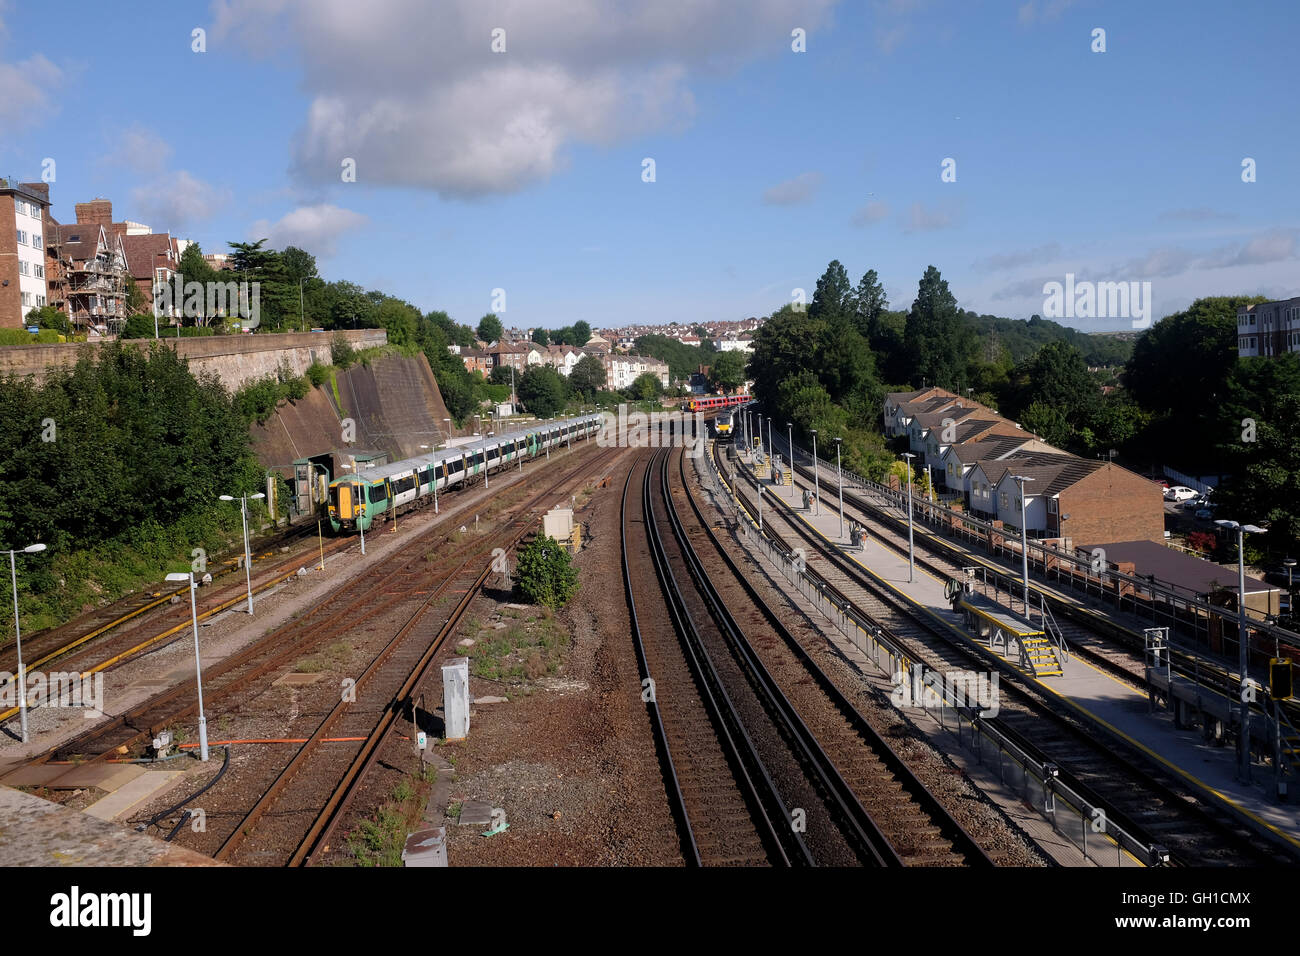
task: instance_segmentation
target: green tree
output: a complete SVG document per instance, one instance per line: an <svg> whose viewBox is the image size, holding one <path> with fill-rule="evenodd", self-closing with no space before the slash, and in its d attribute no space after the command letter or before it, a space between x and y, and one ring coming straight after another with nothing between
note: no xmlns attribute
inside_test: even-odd
<svg viewBox="0 0 1300 956"><path fill-rule="evenodd" d="M832 260L824 273L817 281L812 301L808 309L809 317L828 319L832 317L850 314L854 311L853 292L852 286L843 265L837 260Z"/></svg>
<svg viewBox="0 0 1300 956"><path fill-rule="evenodd" d="M854 317L858 331L870 341L879 334L881 318L888 307L888 298L875 270L868 270L859 282L854 298Z"/></svg>
<svg viewBox="0 0 1300 956"><path fill-rule="evenodd" d="M606 371L600 360L593 355L586 355L581 358L570 371L569 384L572 390L585 399L590 401L598 390L605 388L606 380Z"/></svg>
<svg viewBox="0 0 1300 956"><path fill-rule="evenodd" d="M504 328L498 316L494 313L488 312L480 319L476 331L479 339L488 343L499 342L504 334Z"/></svg>
<svg viewBox="0 0 1300 956"><path fill-rule="evenodd" d="M134 277L127 275L125 283L126 292L124 306L129 314L143 312L148 305L147 297L137 284Z"/></svg>
<svg viewBox="0 0 1300 956"><path fill-rule="evenodd" d="M411 304L392 297L385 297L375 310L373 319L378 325L386 330L388 342L393 345L404 346L415 344L419 327L422 317L420 311Z"/></svg>
<svg viewBox="0 0 1300 956"><path fill-rule="evenodd" d="M1063 448L1073 440L1074 431L1063 412L1058 408L1035 401L1022 413L1019 423L1024 429L1039 436L1050 445Z"/></svg>
<svg viewBox="0 0 1300 956"><path fill-rule="evenodd" d="M647 372L637 376L626 391L631 399L641 401L652 401L662 393L662 383L659 377L653 373Z"/></svg>
<svg viewBox="0 0 1300 956"><path fill-rule="evenodd" d="M938 385L959 393L966 387L968 358L973 349L973 333L965 323L947 283L935 267L929 266L919 283L917 296L907 317L904 335L904 342L915 384Z"/></svg>
<svg viewBox="0 0 1300 956"><path fill-rule="evenodd" d="M589 324L584 321L579 321L573 324L573 344L578 347L583 347L592 337L592 330Z"/></svg>
<svg viewBox="0 0 1300 956"><path fill-rule="evenodd" d="M563 409L567 395L566 382L562 375L549 365L534 365L527 369L517 383L516 391L520 401L528 411L539 417L550 417Z"/></svg>
<svg viewBox="0 0 1300 956"><path fill-rule="evenodd" d="M27 325L34 325L42 329L49 329L66 335L71 334L71 326L66 314L55 307L49 305L32 309L28 312L25 320Z"/></svg>
<svg viewBox="0 0 1300 956"><path fill-rule="evenodd" d="M568 553L553 539L544 535L539 535L519 549L517 562L518 588L521 594L528 602L554 609L562 607L576 595L580 586L577 572Z"/></svg>
<svg viewBox="0 0 1300 956"><path fill-rule="evenodd" d="M120 338L127 339L153 338L155 334L155 318L150 315L137 313L129 316L120 334Z"/></svg>
<svg viewBox="0 0 1300 956"><path fill-rule="evenodd" d="M788 304L771 316L755 333L754 348L748 363L748 375L754 382L756 396L765 403L775 401L781 383L800 373L817 367L818 351L827 327L826 322L815 318L808 312L798 311Z"/></svg>
<svg viewBox="0 0 1300 956"><path fill-rule="evenodd" d="M537 327L533 330L532 339L534 343L542 346L546 346L550 344L550 337L548 331L544 328Z"/></svg>
<svg viewBox="0 0 1300 956"><path fill-rule="evenodd" d="M743 354L737 351L725 351L718 354L710 366L709 379L710 384L713 388L726 394L730 394L736 391L744 384L746 359Z"/></svg>
<svg viewBox="0 0 1300 956"><path fill-rule="evenodd" d="M1088 370L1081 352L1072 345L1058 341L1045 345L1024 368L1025 383L1022 389L1020 406L1026 408L1036 402L1057 409L1073 429L1081 428L1089 423L1100 407L1100 392Z"/></svg>

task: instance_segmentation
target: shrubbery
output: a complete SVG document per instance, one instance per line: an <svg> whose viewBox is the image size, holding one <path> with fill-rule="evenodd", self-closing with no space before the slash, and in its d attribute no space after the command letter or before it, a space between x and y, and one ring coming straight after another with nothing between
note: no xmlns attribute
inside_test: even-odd
<svg viewBox="0 0 1300 956"><path fill-rule="evenodd" d="M553 539L544 535L539 535L518 551L518 589L522 596L531 603L553 608L560 608L575 596L579 588L578 576L568 553Z"/></svg>

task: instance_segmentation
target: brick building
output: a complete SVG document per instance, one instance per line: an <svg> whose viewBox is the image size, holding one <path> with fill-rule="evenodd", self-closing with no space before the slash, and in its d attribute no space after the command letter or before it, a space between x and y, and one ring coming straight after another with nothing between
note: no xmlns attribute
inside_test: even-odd
<svg viewBox="0 0 1300 956"><path fill-rule="evenodd" d="M19 328L24 326L27 313L32 309L46 306L49 301L45 246L48 234L45 224L48 204L48 187L43 183L29 185L0 179L0 328Z"/></svg>

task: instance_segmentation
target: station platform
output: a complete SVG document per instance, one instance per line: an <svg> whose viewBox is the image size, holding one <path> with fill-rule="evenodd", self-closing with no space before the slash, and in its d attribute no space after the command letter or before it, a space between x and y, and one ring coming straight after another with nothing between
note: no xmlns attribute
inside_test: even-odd
<svg viewBox="0 0 1300 956"><path fill-rule="evenodd" d="M1152 711L1146 693L1073 655L1059 663L1059 673L1049 673L1026 662L1008 631L1024 619L1001 607L1000 615L1005 616L1004 649L995 656L1016 668L1031 682L1092 722L1149 756L1199 791L1300 849L1300 805L1278 803L1265 788L1272 775L1256 767L1257 781L1249 785L1237 779L1236 748L1214 745L1196 731L1177 728L1169 711ZM869 536L865 548L850 547L848 519L841 524L835 486L822 485L819 515L804 509L801 487L764 484L764 500L775 498L794 509L794 516L876 580L986 655L996 655L990 639L980 640L968 624L967 615L954 610L946 592L947 581L917 565L910 581L908 559Z"/></svg>
<svg viewBox="0 0 1300 956"><path fill-rule="evenodd" d="M6 786L0 786L0 866L192 867L225 866L208 857L87 813L81 812Z"/></svg>

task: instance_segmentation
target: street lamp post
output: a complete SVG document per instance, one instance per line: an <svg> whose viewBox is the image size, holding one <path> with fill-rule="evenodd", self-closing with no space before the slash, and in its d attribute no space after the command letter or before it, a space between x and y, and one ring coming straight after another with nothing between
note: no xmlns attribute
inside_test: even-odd
<svg viewBox="0 0 1300 956"><path fill-rule="evenodd" d="M791 498L793 502L795 491L795 485L793 473L794 469L794 450L792 432L793 427L792 422L788 422L788 447L789 465L791 472Z"/></svg>
<svg viewBox="0 0 1300 956"><path fill-rule="evenodd" d="M1248 657L1248 644L1245 608L1244 533L1263 533L1266 529L1250 524L1242 524L1233 520L1216 520L1216 525L1236 531L1238 536L1239 580L1238 614L1239 636L1239 668L1241 685L1240 702L1240 714L1241 728L1238 745L1239 753L1239 776L1242 781L1249 783L1251 778L1250 751L1250 736L1251 710L1247 687L1249 662Z"/></svg>
<svg viewBox="0 0 1300 956"><path fill-rule="evenodd" d="M1023 595L1025 606L1025 617L1028 621L1029 615L1030 597L1028 571L1027 531L1027 501L1025 493L1025 482L1036 480L1022 475L1013 475L1012 478L1020 484L1020 499L1022 542L1022 573Z"/></svg>
<svg viewBox="0 0 1300 956"><path fill-rule="evenodd" d="M245 549L245 561L248 613L253 614L253 603L251 585L251 557L247 516L247 500L252 499L261 499L266 496L260 492L256 494L236 497L225 495L219 496L219 500L227 501L239 500L241 504L241 520L243 527L243 533Z"/></svg>
<svg viewBox="0 0 1300 956"><path fill-rule="evenodd" d="M1295 558L1288 557L1284 559L1283 564L1287 569L1288 579L1288 614L1294 617L1295 611L1292 605L1294 599L1293 590L1293 571L1297 563Z"/></svg>
<svg viewBox="0 0 1300 956"><path fill-rule="evenodd" d="M757 501L760 536L763 532L762 496L763 488L761 484L757 484Z"/></svg>
<svg viewBox="0 0 1300 956"><path fill-rule="evenodd" d="M169 573L165 579L170 582L188 582L191 600L192 620L196 666L196 682L198 698L198 724L201 760L206 762L209 758L205 713L203 704L201 666L196 600L195 594L197 587L192 571L184 573Z"/></svg>
<svg viewBox="0 0 1300 956"><path fill-rule="evenodd" d="M305 333L306 329L305 322L305 315L303 305L303 283L306 277L302 277L298 282L300 295L300 319L301 331Z"/></svg>
<svg viewBox="0 0 1300 956"><path fill-rule="evenodd" d="M844 509L843 502L842 479L841 452L841 444L842 440L839 436L834 439L836 444L837 458L837 480L839 503L839 535L843 537L843 515Z"/></svg>
<svg viewBox="0 0 1300 956"><path fill-rule="evenodd" d="M820 497L819 486L819 461L817 455L817 429L810 429L812 437L815 490L813 503L814 505L814 514L819 516L819 501Z"/></svg>
<svg viewBox="0 0 1300 956"><path fill-rule="evenodd" d="M917 456L913 453L909 452L902 455L906 460L907 474L906 478L908 497L908 546L909 568L909 583L914 582L914 540L912 494L912 472L911 459Z"/></svg>
<svg viewBox="0 0 1300 956"><path fill-rule="evenodd" d="M42 552L47 546L43 543L37 543L21 549L9 551L14 604L18 687L19 693L21 742L25 744L29 740L26 701L25 667L22 656L17 581L16 576L16 553L32 554Z"/></svg>

